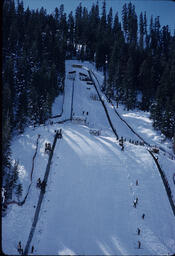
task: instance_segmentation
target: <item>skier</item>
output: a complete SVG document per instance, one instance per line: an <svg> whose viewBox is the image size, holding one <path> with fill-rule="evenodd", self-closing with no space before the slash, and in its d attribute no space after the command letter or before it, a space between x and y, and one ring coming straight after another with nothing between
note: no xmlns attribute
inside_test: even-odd
<svg viewBox="0 0 175 256"><path fill-rule="evenodd" d="M19 241L18 246L19 249L21 249L21 241Z"/></svg>
<svg viewBox="0 0 175 256"><path fill-rule="evenodd" d="M138 198L136 198L133 203L135 205L133 205L136 209L136 206L138 202Z"/></svg>
<svg viewBox="0 0 175 256"><path fill-rule="evenodd" d="M32 246L31 251L32 254L34 250L34 246Z"/></svg>
<svg viewBox="0 0 175 256"><path fill-rule="evenodd" d="M46 152L48 147L48 143L45 143L45 154Z"/></svg>
<svg viewBox="0 0 175 256"><path fill-rule="evenodd" d="M88 111L86 114L88 115Z"/></svg>
<svg viewBox="0 0 175 256"><path fill-rule="evenodd" d="M138 233L137 231L138 235L140 235L140 229L139 228L137 229Z"/></svg>
<svg viewBox="0 0 175 256"><path fill-rule="evenodd" d="M138 184L138 180L136 180L136 187Z"/></svg>
<svg viewBox="0 0 175 256"><path fill-rule="evenodd" d="M145 215L144 213L142 216L142 219L144 219Z"/></svg>
<svg viewBox="0 0 175 256"><path fill-rule="evenodd" d="M57 131L56 134L58 139L61 139L62 137L62 129L61 129Z"/></svg>
<svg viewBox="0 0 175 256"><path fill-rule="evenodd" d="M62 138L62 129L60 129L60 138Z"/></svg>
<svg viewBox="0 0 175 256"><path fill-rule="evenodd" d="M138 248L139 250L141 246L141 242L139 240L138 242Z"/></svg>
<svg viewBox="0 0 175 256"><path fill-rule="evenodd" d="M51 143L48 143L47 146L48 146L47 150L51 151Z"/></svg>
<svg viewBox="0 0 175 256"><path fill-rule="evenodd" d="M19 254L23 254L23 250L21 246L21 241L19 241L18 245L18 249L17 249L19 253Z"/></svg>
<svg viewBox="0 0 175 256"><path fill-rule="evenodd" d="M41 190L44 194L45 192L46 182L44 180L41 184Z"/></svg>
<svg viewBox="0 0 175 256"><path fill-rule="evenodd" d="M41 182L40 178L38 178L37 183L37 187L41 188L39 187L41 187Z"/></svg>

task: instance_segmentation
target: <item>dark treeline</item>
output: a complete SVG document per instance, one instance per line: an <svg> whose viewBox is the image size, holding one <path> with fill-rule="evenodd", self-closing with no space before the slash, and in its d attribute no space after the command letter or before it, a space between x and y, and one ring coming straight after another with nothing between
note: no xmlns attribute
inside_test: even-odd
<svg viewBox="0 0 175 256"><path fill-rule="evenodd" d="M10 167L10 140L14 133L22 133L27 125L43 124L51 114L51 106L56 96L64 90L65 66L65 59L75 59L95 61L97 69L103 70L105 79L102 88L108 97L124 104L128 110L136 107L146 111L150 110L154 127L171 139L175 133L175 37L170 32L168 26L161 27L158 16L148 21L145 13L136 14L134 5L130 3L123 6L122 15L122 21L119 21L118 13L113 14L112 8L106 13L106 5L105 1L100 11L98 2L92 4L90 11L80 4L75 11L75 16L72 11L67 15L64 11L64 5L56 8L53 14L47 14L45 9L36 10L24 9L22 0L15 5L14 0L3 0L3 24L2 28L3 36L2 74L3 86L2 92L3 96L2 128L3 134L3 168L6 182L2 181L6 187L14 187L17 179Z"/></svg>
<svg viewBox="0 0 175 256"><path fill-rule="evenodd" d="M64 24L66 24L64 11L62 6L59 11L55 13L55 16L47 15L44 9L33 11L28 10L24 11L23 2L18 2L15 7L14 0L6 0L3 4L3 32L2 79L3 83L2 94L3 98L2 125L3 142L2 145L3 185L6 190L6 200L12 199L12 190L16 191L17 195L21 194L22 189L18 181L18 162L12 167L10 163L10 140L14 134L23 133L26 126L31 125L43 124L51 114L51 106L56 96L64 90L65 68L66 41Z"/></svg>

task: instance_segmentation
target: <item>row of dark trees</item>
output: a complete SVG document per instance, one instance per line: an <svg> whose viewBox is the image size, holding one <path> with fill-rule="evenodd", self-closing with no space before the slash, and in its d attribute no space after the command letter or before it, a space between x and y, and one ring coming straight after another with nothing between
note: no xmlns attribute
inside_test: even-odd
<svg viewBox="0 0 175 256"><path fill-rule="evenodd" d="M113 14L112 7L107 14L105 0L100 11L98 2L92 4L90 11L79 3L74 15L72 11L67 15L64 11L63 5L55 9L54 13L48 15L45 9L36 10L24 9L22 1L18 1L15 7L15 0L3 0L3 51L2 59L3 63L2 70L3 87L2 91L3 97L2 129L3 133L3 158L4 174L10 171L10 140L15 132L23 132L27 125L35 125L44 123L51 114L51 107L55 98L64 88L65 66L65 59L77 58L81 60L95 61L96 67L103 70L105 75L103 89L108 97L124 104L128 110L137 107L143 110L150 110L155 128L162 131L168 137L173 137L175 130L175 37L170 33L168 25L161 27L158 16L148 22L146 13L140 13L139 18L132 3L124 4L122 12L122 21L119 21L118 13Z"/></svg>
<svg viewBox="0 0 175 256"><path fill-rule="evenodd" d="M10 140L14 134L23 133L26 126L33 125L42 124L50 117L52 104L56 96L61 93L64 87L65 68L66 42L63 36L64 34L62 26L62 22L64 14L59 11L60 15L56 18L51 15L47 15L44 9L34 11L24 10L23 2L19 2L15 5L14 0L5 0L3 3L3 22L2 31L3 35L2 66L2 78L3 84L2 93L3 99L2 122L2 127L3 141L2 145L3 175L3 185L6 189L6 199L12 198L12 191L16 185L20 186L17 181L18 171L15 165L13 169L10 163Z"/></svg>

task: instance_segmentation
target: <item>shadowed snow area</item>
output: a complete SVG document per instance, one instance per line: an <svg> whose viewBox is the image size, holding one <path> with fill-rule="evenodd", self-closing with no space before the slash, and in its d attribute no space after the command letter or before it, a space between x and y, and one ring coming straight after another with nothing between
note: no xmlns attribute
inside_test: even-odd
<svg viewBox="0 0 175 256"><path fill-rule="evenodd" d="M175 250L175 219L162 181L153 159L144 146L129 144L128 139L138 139L117 116L110 105L107 106L111 120L118 134L127 138L123 152L110 127L101 102L92 100L91 95L96 93L92 84L88 90L86 81L80 81L77 73L74 83L74 99L73 108L74 116L87 117L86 125L74 122L69 122L38 127L34 129L30 127L26 129L25 133L15 138L12 145L12 157L19 160L21 171L20 178L23 182L24 190L29 184L32 157L34 153L37 136L41 135L38 146L38 152L36 157L31 189L25 204L21 207L15 205L11 205L7 215L2 219L2 246L5 254L17 254L17 245L20 240L24 249L31 227L40 191L36 187L37 178L43 179L48 159L48 155L44 153L45 142L52 143L56 129L63 129L63 138L57 141L53 156L45 194L35 232L30 246L29 255L33 244L35 255L158 255L173 254ZM66 77L65 84L65 99L63 109L63 116L53 121L58 121L70 116L71 106L71 97L73 81ZM87 73L84 69L73 68L70 66L78 61L66 61L66 72L74 70ZM140 118L134 113L130 116L149 125L150 121L144 115ZM89 133L90 128L101 129L101 136L95 136ZM167 160L169 171L174 165L174 161ZM135 209L133 206L133 201L138 197L138 203ZM138 239L141 243L142 248L138 249ZM94 68L91 64L84 63L84 65ZM94 70L98 75L102 80L102 75ZM141 231L139 236L137 233L138 227ZM145 218L141 219L144 212ZM139 181L136 187L136 180Z"/></svg>

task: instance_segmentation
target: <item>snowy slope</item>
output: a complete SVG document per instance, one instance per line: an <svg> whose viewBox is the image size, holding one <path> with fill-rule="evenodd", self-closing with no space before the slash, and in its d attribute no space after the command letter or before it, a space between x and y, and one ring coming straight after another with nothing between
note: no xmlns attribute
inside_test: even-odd
<svg viewBox="0 0 175 256"><path fill-rule="evenodd" d="M64 95L62 94L60 94L58 98L57 96L52 106L52 116L54 116L61 115L62 113L62 106L64 102Z"/></svg>
<svg viewBox="0 0 175 256"><path fill-rule="evenodd" d="M39 145L36 158L31 188L26 202L23 206L11 205L7 215L2 219L2 241L3 251L7 254L17 254L16 245L21 240L23 248L25 247L31 227L35 210L39 195L39 191L36 187L36 182L39 177L43 179L48 159L48 155L44 153L45 142L53 142L55 129L63 129L63 139L57 141L53 156L52 163L45 194L35 232L31 244L34 245L36 255L55 255L72 254L84 255L158 255L173 254L175 250L175 225L174 216L162 181L156 166L146 147L133 145L126 141L124 151L122 151L110 127L101 102L91 100L91 94L97 93L91 84L87 90L86 82L80 80L77 74L74 83L74 95L73 108L74 116L87 117L87 125L69 121L63 124L56 123L52 125L43 126L36 128L29 127L24 134L14 139L12 146L13 158L19 160L21 167L21 180L26 188L30 182L31 159L35 151L36 138L40 133ZM111 106L106 102L113 125L114 125L119 135L127 138L136 139L135 135L122 122L115 114ZM63 109L63 116L54 120L54 122L70 118L73 81L66 78L65 91L65 97ZM71 68L70 66L77 61L66 61L66 72L74 70L86 73L85 69ZM161 164L167 163L170 170L174 165L174 160L168 160L162 153L161 158ZM89 133L90 128L96 128L101 129L101 136L94 136ZM138 197L138 204L136 208L133 207L133 201ZM138 237L136 228L140 228L141 232ZM141 249L138 249L138 240L141 241ZM144 212L146 219L141 219ZM140 183L136 187L136 180ZM83 63L87 66L92 64ZM100 73L97 75L102 77Z"/></svg>

